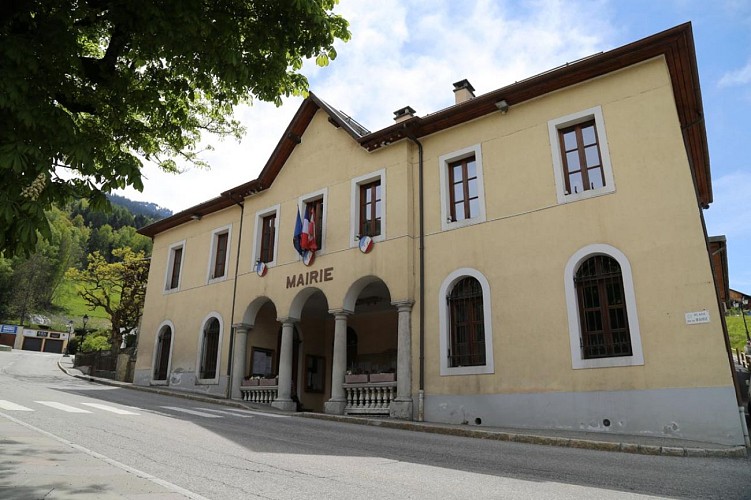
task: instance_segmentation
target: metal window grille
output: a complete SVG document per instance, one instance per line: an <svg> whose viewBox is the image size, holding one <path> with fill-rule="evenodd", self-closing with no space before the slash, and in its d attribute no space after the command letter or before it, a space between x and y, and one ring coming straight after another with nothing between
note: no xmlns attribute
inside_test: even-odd
<svg viewBox="0 0 751 500"><path fill-rule="evenodd" d="M617 261L609 256L599 255L591 257L582 263L575 277L581 327L581 346L583 359L588 359L609 357L632 356L632 351L621 269Z"/></svg>
<svg viewBox="0 0 751 500"><path fill-rule="evenodd" d="M451 340L448 355L450 367L469 366L475 366L484 365L486 361L485 352L484 317L482 289L480 283L475 278L467 277L459 281L453 288L447 299L450 318L450 328Z"/></svg>

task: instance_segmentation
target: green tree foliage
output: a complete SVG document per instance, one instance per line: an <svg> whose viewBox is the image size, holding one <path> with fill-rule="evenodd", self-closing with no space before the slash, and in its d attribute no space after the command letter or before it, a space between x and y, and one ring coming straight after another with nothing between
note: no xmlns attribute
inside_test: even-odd
<svg viewBox="0 0 751 500"><path fill-rule="evenodd" d="M87 246L87 253L90 255L96 253L100 254L107 262L112 261L112 253L114 246L114 235L113 228L108 224L104 224L99 227L92 230Z"/></svg>
<svg viewBox="0 0 751 500"><path fill-rule="evenodd" d="M92 332L87 334L81 344L79 350L82 352L87 353L97 351L103 351L110 350L111 348L109 335L105 332Z"/></svg>
<svg viewBox="0 0 751 500"><path fill-rule="evenodd" d="M146 284L148 276L149 261L142 252L135 253L129 248L113 249L113 256L117 262L109 262L98 252L89 255L87 268L83 270L69 269L68 276L81 284L83 288L79 293L92 310L100 306L109 315L112 327L109 338L110 342L115 348L119 347L123 333L128 333L138 326L145 297Z"/></svg>
<svg viewBox="0 0 751 500"><path fill-rule="evenodd" d="M54 294L69 267L77 265L81 262L90 231L84 226L74 224L65 212L53 207L45 214L50 223L50 238L39 241L34 252L27 257L17 256L11 259L2 259L0 266L0 281L6 281L9 292L3 303L2 317L13 317L24 323L28 314L50 307Z"/></svg>
<svg viewBox="0 0 751 500"><path fill-rule="evenodd" d="M20 324L26 324L27 316L32 313L48 305L51 297L50 281L52 277L54 264L43 252L36 252L27 258L18 258L18 262L14 263L13 284L13 291L9 305L9 313L16 318Z"/></svg>
<svg viewBox="0 0 751 500"><path fill-rule="evenodd" d="M10 309L10 304L13 297L13 272L12 260L0 257L0 318L9 318L11 314Z"/></svg>
<svg viewBox="0 0 751 500"><path fill-rule="evenodd" d="M304 58L313 58L321 66L335 57L334 40L349 38L347 21L332 12L337 0L292 0L279 2L255 0L130 0L13 0L0 2L0 143L0 253L32 253L40 234L47 239L51 236L45 210L75 198L88 199L96 210L107 206L105 194L128 185L142 190L141 161L153 161L166 171L177 171L176 158L202 166L196 147L203 131L239 137L243 130L231 115L234 105L255 98L280 104L281 97L307 92L308 82L300 72Z"/></svg>

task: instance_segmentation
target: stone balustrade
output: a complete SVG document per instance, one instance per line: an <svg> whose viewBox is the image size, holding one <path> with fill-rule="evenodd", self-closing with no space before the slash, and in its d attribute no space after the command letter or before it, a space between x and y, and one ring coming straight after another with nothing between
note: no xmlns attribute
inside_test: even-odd
<svg viewBox="0 0 751 500"><path fill-rule="evenodd" d="M276 399L278 392L278 386L274 385L275 386L241 386L240 389L243 401L260 404L271 404Z"/></svg>
<svg viewBox="0 0 751 500"><path fill-rule="evenodd" d="M364 383L346 383L343 385L346 393L346 401L345 414L360 414L389 415L391 402L396 398L396 382L392 382Z"/></svg>

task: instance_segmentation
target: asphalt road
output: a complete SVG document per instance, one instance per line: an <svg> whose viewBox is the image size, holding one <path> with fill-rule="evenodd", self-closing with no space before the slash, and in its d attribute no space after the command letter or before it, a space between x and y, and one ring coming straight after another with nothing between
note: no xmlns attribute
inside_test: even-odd
<svg viewBox="0 0 751 500"><path fill-rule="evenodd" d="M24 422L29 428L47 432L108 463L122 465L142 472L187 497L218 499L256 498L289 499L313 498L444 499L533 498L633 498L641 495L686 498L751 498L751 460L745 459L648 456L521 444L397 430L249 411L126 389L103 386L69 377L56 368L57 355L16 351L0 354L0 417ZM3 449L0 445L0 480L12 484L13 478L3 477Z"/></svg>

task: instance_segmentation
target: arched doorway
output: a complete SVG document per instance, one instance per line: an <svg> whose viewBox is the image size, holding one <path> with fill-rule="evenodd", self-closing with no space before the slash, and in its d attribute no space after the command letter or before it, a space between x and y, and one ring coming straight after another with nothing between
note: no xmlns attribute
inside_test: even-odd
<svg viewBox="0 0 751 500"><path fill-rule="evenodd" d="M169 325L165 325L160 330L158 334L153 375L153 380L158 381L166 381L168 376L169 365L172 340L172 330Z"/></svg>
<svg viewBox="0 0 751 500"><path fill-rule="evenodd" d="M397 310L391 303L390 293L385 283L378 279L374 279L359 291L354 302L354 313L348 318L347 361L348 372L355 374L394 374L394 381L397 367L398 341L398 321ZM353 347L349 342L355 342ZM381 378L391 378L387 376Z"/></svg>

